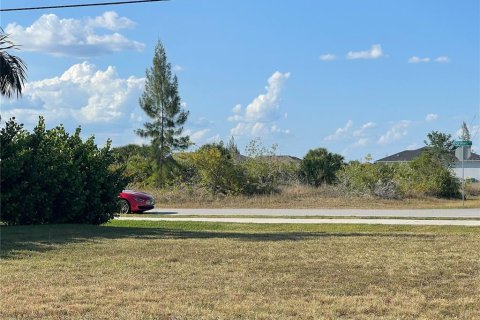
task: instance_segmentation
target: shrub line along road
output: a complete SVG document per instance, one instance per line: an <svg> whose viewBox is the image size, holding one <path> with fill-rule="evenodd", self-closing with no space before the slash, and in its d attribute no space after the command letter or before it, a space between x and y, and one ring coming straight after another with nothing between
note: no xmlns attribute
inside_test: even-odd
<svg viewBox="0 0 480 320"><path fill-rule="evenodd" d="M399 225L446 225L469 226L480 226L480 221L470 220L458 220L458 218L480 218L480 209L412 209L392 210L370 209L251 209L154 209L146 212L150 214L158 214L158 217L120 217L116 219L125 220L166 221L222 222L231 223L253 223L276 224L292 223L299 224L376 224ZM299 218L293 219L287 217L302 217L300 216L350 217L347 219L324 218L314 219L315 218L303 219ZM230 216L242 216L240 215L251 216L257 215L262 216L285 216L285 218L249 218L227 217ZM415 218L454 218L457 220L415 220ZM381 217L370 219L355 219L355 217ZM401 217L406 219L389 219L384 217L393 217L397 218ZM195 216L199 217L181 217L182 215ZM202 215L215 216L219 217L201 217Z"/></svg>

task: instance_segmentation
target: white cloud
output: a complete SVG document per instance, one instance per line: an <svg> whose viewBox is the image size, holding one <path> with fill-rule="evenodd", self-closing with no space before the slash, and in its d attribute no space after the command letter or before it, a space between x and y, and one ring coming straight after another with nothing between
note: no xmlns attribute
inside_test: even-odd
<svg viewBox="0 0 480 320"><path fill-rule="evenodd" d="M401 120L400 122L394 123L392 127L383 135L378 139L377 143L383 145L387 144L400 139L408 134L408 129L411 125L411 121L409 120Z"/></svg>
<svg viewBox="0 0 480 320"><path fill-rule="evenodd" d="M210 137L205 140L205 143L219 143L221 140L221 138L219 134L217 134L215 135Z"/></svg>
<svg viewBox="0 0 480 320"><path fill-rule="evenodd" d="M180 72L184 70L184 68L180 65L173 65L172 67L172 71L176 72Z"/></svg>
<svg viewBox="0 0 480 320"><path fill-rule="evenodd" d="M231 135L238 136L244 135L258 137L265 136L271 133L283 133L288 134L289 130L280 129L275 122L282 117L279 102L281 91L286 80L290 77L290 72L282 73L277 71L272 74L268 80L268 84L266 87L266 93L258 95L245 109L239 104L232 108L233 115L228 117L228 121L237 123L235 127L230 130Z"/></svg>
<svg viewBox="0 0 480 320"><path fill-rule="evenodd" d="M1 102L6 117L13 115L23 121L22 118L30 122L33 115L43 114L48 120L70 121L73 117L79 124L94 123L108 123L122 118L127 119L131 118L139 122L138 117L131 106L138 106L137 100L143 89L144 79L132 77L125 79L119 77L114 67L110 66L105 70L97 70L95 66L86 62L74 65L64 72L61 76L38 81L28 82L25 86L22 100Z"/></svg>
<svg viewBox="0 0 480 320"><path fill-rule="evenodd" d="M47 14L43 15L30 26L24 27L15 23L11 23L6 26L5 32L10 34L15 43L22 45L22 50L29 51L34 51L46 53L56 56L73 56L82 58L101 55L126 50L131 50L142 51L146 45L139 42L130 40L118 32L109 33L104 30L115 31L126 28L133 28L134 22L124 17L119 17L115 12L109 11L100 16L93 18L87 18L82 20L76 19L62 19L54 14ZM100 32L96 31L100 28Z"/></svg>
<svg viewBox="0 0 480 320"><path fill-rule="evenodd" d="M414 143L416 142L412 143L405 148L405 150L414 150L419 148L419 147L418 143Z"/></svg>
<svg viewBox="0 0 480 320"><path fill-rule="evenodd" d="M370 144L370 140L366 138L360 138L354 145L354 146L359 147L365 147L369 145Z"/></svg>
<svg viewBox="0 0 480 320"><path fill-rule="evenodd" d="M246 107L245 114L245 119L252 121L270 121L278 119L279 115L278 113L279 109L279 98L281 90L285 81L290 77L290 73L282 73L276 70L268 80L268 86L265 88L267 92L258 96Z"/></svg>
<svg viewBox="0 0 480 320"><path fill-rule="evenodd" d="M335 58L337 58L335 54L323 54L321 55L320 55L319 59L322 61L332 61L337 59Z"/></svg>
<svg viewBox="0 0 480 320"><path fill-rule="evenodd" d="M196 130L198 131L193 131L190 129L186 129L184 132L184 134L189 136L191 141L196 144L200 144L200 143L205 136L210 132L210 129L206 128L207 129Z"/></svg>
<svg viewBox="0 0 480 320"><path fill-rule="evenodd" d="M354 59L377 59L383 56L384 55L380 44L376 44L372 46L370 50L362 51L356 51L358 52L351 51L347 53L347 59L353 60Z"/></svg>
<svg viewBox="0 0 480 320"><path fill-rule="evenodd" d="M342 139L347 137L348 134L353 125L353 121L352 120L348 120L345 126L336 130L335 133L324 138L325 141L334 141Z"/></svg>
<svg viewBox="0 0 480 320"><path fill-rule="evenodd" d="M102 16L98 16L94 18L87 18L87 26L91 28L103 28L114 31L126 28L130 29L134 27L135 23L129 19L125 17L119 17L117 13L113 11L104 12Z"/></svg>
<svg viewBox="0 0 480 320"><path fill-rule="evenodd" d="M241 104L236 104L238 105L234 105L236 106L232 108L232 112L236 114L237 114L241 113L242 109L242 108Z"/></svg>
<svg viewBox="0 0 480 320"><path fill-rule="evenodd" d="M449 57L447 56L440 56L436 58L435 61L435 62L442 63L449 63L451 61Z"/></svg>
<svg viewBox="0 0 480 320"><path fill-rule="evenodd" d="M353 136L356 137L360 137L365 135L367 130L373 128L377 126L376 123L372 122L368 122L364 124L363 124L361 128L355 131L354 130Z"/></svg>
<svg viewBox="0 0 480 320"><path fill-rule="evenodd" d="M428 113L425 119L425 121L430 122L432 122L438 119L438 114L436 114L430 113L429 115Z"/></svg>
<svg viewBox="0 0 480 320"><path fill-rule="evenodd" d="M244 122L241 122L236 125L236 127L232 128L230 132L232 136L244 136L242 135L248 136L259 137L269 135L270 131L266 124L261 122L248 123Z"/></svg>
<svg viewBox="0 0 480 320"><path fill-rule="evenodd" d="M426 57L425 58L421 58L416 56L413 56L408 59L408 63L426 63L430 62L430 58Z"/></svg>

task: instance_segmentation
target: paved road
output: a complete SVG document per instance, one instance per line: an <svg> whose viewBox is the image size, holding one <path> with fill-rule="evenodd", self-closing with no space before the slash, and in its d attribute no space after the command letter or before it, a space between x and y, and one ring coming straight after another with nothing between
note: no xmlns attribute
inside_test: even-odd
<svg viewBox="0 0 480 320"><path fill-rule="evenodd" d="M206 215L225 216L240 216L245 215L252 216L256 215L263 216L336 216L343 217L347 216L358 217L394 217L417 218L480 218L480 208L476 209L155 209L145 212L147 213L163 215L176 216L189 215L202 216Z"/></svg>
<svg viewBox="0 0 480 320"><path fill-rule="evenodd" d="M120 217L116 219L123 220L159 221L182 221L205 222L243 223L270 224L370 224L393 225L434 225L443 226L447 225L466 226L480 226L480 220L440 220L388 219L331 219L327 218L321 219L317 219L313 218L307 219L298 218L294 219L290 218L225 218L221 217L209 218L178 218L144 217Z"/></svg>

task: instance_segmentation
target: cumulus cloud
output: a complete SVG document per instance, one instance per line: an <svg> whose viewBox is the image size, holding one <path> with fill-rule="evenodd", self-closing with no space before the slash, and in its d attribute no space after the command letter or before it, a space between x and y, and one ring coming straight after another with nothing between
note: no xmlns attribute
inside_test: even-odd
<svg viewBox="0 0 480 320"><path fill-rule="evenodd" d="M430 113L431 114L427 114L426 118L425 116L425 121L430 122L432 122L438 119L438 114Z"/></svg>
<svg viewBox="0 0 480 320"><path fill-rule="evenodd" d="M436 58L435 61L435 62L442 63L449 63L451 61L449 57L447 56L440 56Z"/></svg>
<svg viewBox="0 0 480 320"><path fill-rule="evenodd" d="M119 17L117 13L113 11L108 11L103 13L103 15L92 18L87 18L87 26L93 28L103 28L114 31L126 28L130 29L134 27L135 23L129 19L125 17Z"/></svg>
<svg viewBox="0 0 480 320"><path fill-rule="evenodd" d="M408 134L408 130L412 122L409 120L402 120L398 122L393 124L391 128L383 135L378 139L377 143L383 145L388 144L392 142L400 139Z"/></svg>
<svg viewBox="0 0 480 320"><path fill-rule="evenodd" d="M354 146L357 147L365 147L369 145L370 144L370 140L367 138L361 138L355 142Z"/></svg>
<svg viewBox="0 0 480 320"><path fill-rule="evenodd" d="M353 136L356 137L360 137L365 135L367 130L372 129L370 128L374 128L377 126L376 123L372 122L368 122L364 124L363 124L361 128L355 131L354 130Z"/></svg>
<svg viewBox="0 0 480 320"><path fill-rule="evenodd" d="M369 49L371 50L359 51L351 51L347 53L347 59L353 60L356 59L376 59L380 58L384 55L380 44L375 44Z"/></svg>
<svg viewBox="0 0 480 320"><path fill-rule="evenodd" d="M425 58L421 58L416 56L413 56L408 59L408 63L426 63L430 62L430 58L426 57Z"/></svg>
<svg viewBox="0 0 480 320"><path fill-rule="evenodd" d="M184 132L184 134L189 136L191 141L195 144L202 144L200 143L211 130L207 128L204 129L198 130L195 131L190 129L186 129Z"/></svg>
<svg viewBox="0 0 480 320"><path fill-rule="evenodd" d="M233 115L228 117L229 121L237 123L235 127L231 129L231 134L235 136L245 135L259 137L267 135L270 133L283 133L288 134L290 130L284 130L279 128L276 123L282 116L279 103L280 95L285 81L290 77L290 73L282 73L277 71L272 74L268 80L268 85L265 87L266 93L258 95L251 103L244 108L239 103L232 109Z"/></svg>
<svg viewBox="0 0 480 320"><path fill-rule="evenodd" d="M320 55L319 59L322 61L332 61L337 59L335 58L337 58L335 54L323 54L321 55Z"/></svg>
<svg viewBox="0 0 480 320"><path fill-rule="evenodd" d="M114 67L110 66L103 70L98 70L94 65L87 62L83 62L72 66L60 76L26 83L23 93L23 98L18 101L2 101L2 117L16 116L20 120L29 123L37 121L39 115L44 115L47 120L69 120L73 118L80 124L93 123L108 123L120 119L128 119L136 121L142 121L138 114L133 110L132 106L137 106L137 100L143 89L144 79L131 76L126 79L119 77Z"/></svg>
<svg viewBox="0 0 480 320"><path fill-rule="evenodd" d="M334 141L342 139L347 137L349 132L351 129L353 125L353 121L352 120L348 120L345 126L340 128L336 129L335 133L324 138L325 141Z"/></svg>
<svg viewBox="0 0 480 320"><path fill-rule="evenodd" d="M11 34L12 39L17 43L22 45L22 50L42 52L56 56L73 56L82 58L107 54L127 50L143 51L145 45L139 42L130 40L116 31L127 28L133 28L134 22L125 17L119 17L117 13L109 11L98 17L82 19L60 18L54 14L47 14L43 15L30 26L24 27L15 23L11 23L6 26L5 32Z"/></svg>

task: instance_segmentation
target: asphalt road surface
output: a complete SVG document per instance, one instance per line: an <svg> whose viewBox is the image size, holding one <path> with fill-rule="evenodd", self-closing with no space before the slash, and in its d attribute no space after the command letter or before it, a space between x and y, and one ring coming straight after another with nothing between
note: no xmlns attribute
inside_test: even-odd
<svg viewBox="0 0 480 320"><path fill-rule="evenodd" d="M165 221L223 222L230 223L277 223L282 224L286 223L307 224L374 224L403 225L449 225L472 226L480 226L480 209L404 209L400 210L362 209L154 209L146 212L150 216L120 217L116 219L123 220ZM310 218L297 218L306 216ZM441 221L434 218L442 218ZM461 220L467 218L471 220Z"/></svg>

